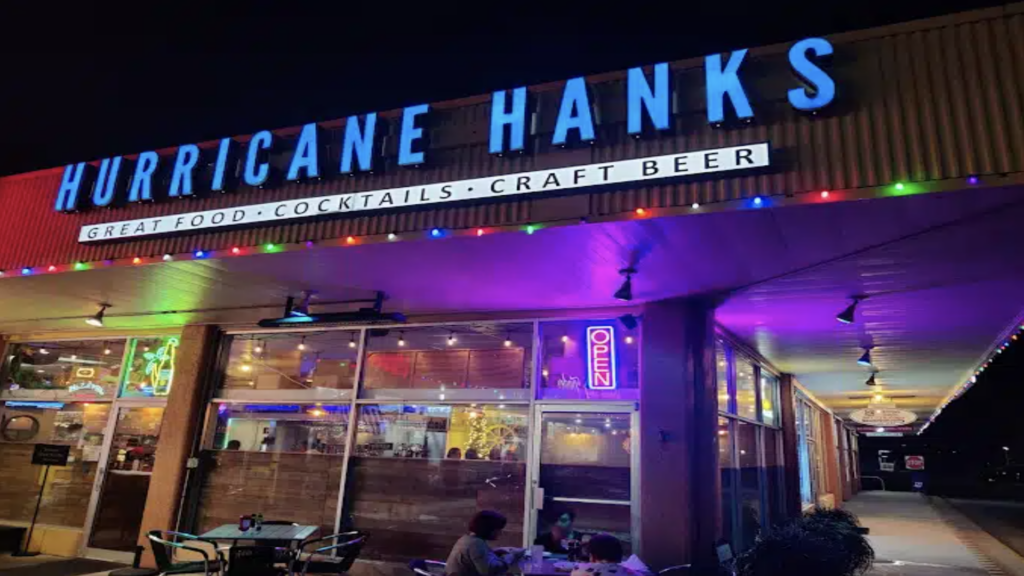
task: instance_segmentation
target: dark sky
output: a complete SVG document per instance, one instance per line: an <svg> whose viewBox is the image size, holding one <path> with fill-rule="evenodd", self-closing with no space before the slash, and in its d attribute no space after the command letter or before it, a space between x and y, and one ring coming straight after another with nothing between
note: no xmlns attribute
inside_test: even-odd
<svg viewBox="0 0 1024 576"><path fill-rule="evenodd" d="M990 0L869 0L838 2L799 0L680 2L422 2L349 2L228 3L135 2L115 12L104 3L31 3L37 13L0 13L0 143L0 174L12 173L319 120L480 93L521 85L835 32L1004 3Z"/></svg>

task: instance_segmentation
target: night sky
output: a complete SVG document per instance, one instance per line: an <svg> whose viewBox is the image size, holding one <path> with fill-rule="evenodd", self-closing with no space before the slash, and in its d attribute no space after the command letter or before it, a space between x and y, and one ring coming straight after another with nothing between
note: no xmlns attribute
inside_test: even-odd
<svg viewBox="0 0 1024 576"><path fill-rule="evenodd" d="M41 13L1 13L0 98L0 175L234 135L463 96L590 73L796 39L1003 3L965 0L828 2L803 0L720 2L671 2L546 3L515 2L425 3L411 10L405 2L269 3L133 3L118 11L97 9L94 3L32 3ZM307 6L338 6L330 11Z"/></svg>

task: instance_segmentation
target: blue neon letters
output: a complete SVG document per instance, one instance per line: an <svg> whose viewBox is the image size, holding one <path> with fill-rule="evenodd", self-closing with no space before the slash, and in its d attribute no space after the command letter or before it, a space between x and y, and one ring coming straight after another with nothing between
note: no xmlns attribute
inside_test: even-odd
<svg viewBox="0 0 1024 576"><path fill-rule="evenodd" d="M820 38L809 38L795 43L791 48L788 55L790 64L796 73L808 86L801 88L794 88L788 92L788 101L799 110L808 111L817 110L831 103L835 96L835 84L831 77L808 59L808 51L819 57L830 56L833 52L833 48L827 40Z"/></svg>
<svg viewBox="0 0 1024 576"><path fill-rule="evenodd" d="M413 143L422 138L424 128L416 126L416 117L427 113L430 107L426 104L420 105L406 107L403 112L399 145L398 156L398 164L403 166L421 164L424 162L424 153L421 151L413 151Z"/></svg>
<svg viewBox="0 0 1024 576"><path fill-rule="evenodd" d="M140 154L136 162L134 174L132 178L129 193L129 202L149 201L153 200L153 191L152 180L159 161L158 155L152 151L148 151Z"/></svg>
<svg viewBox="0 0 1024 576"><path fill-rule="evenodd" d="M721 54L708 55L705 60L707 116L708 122L717 123L724 121L724 102L725 96L729 97L738 118L744 119L753 117L753 112L738 76L738 71L747 50L743 49L731 53L724 70L722 66Z"/></svg>
<svg viewBox="0 0 1024 576"><path fill-rule="evenodd" d="M303 178L320 178L318 146L318 127L315 122L304 125L295 149L286 178L289 181L295 181L300 179L300 171L304 173Z"/></svg>
<svg viewBox="0 0 1024 576"><path fill-rule="evenodd" d="M76 211L84 195L91 206L108 207L127 200L132 202L157 200L162 191L166 197L194 196L208 184L208 191L229 192L239 181L251 187L266 186L272 177L271 156L278 141L270 130L254 133L242 152L237 141L223 137L207 157L197 144L185 144L163 161L168 170L156 171L161 160L155 152L143 152L134 163L117 156L98 162L98 173L90 163L69 164L64 169L54 206L57 211ZM429 141L428 124L429 104L405 107L395 124L381 126L376 113L349 116L340 132L326 133L315 122L304 125L291 153L284 180L294 181L376 170L386 147L396 156L391 161L403 167L424 164ZM488 134L488 151L493 154L524 151L530 133L551 131L551 143L561 147L572 141L590 142L596 138L595 122L600 120L583 76L565 81L556 115L541 113L524 86L492 93ZM640 67L628 69L625 84L617 98L625 98L625 117L611 122L625 121L627 134L637 136L646 130L663 131L672 127L674 110L673 73L669 63L657 63L649 75ZM716 54L705 56L705 86L694 85L682 88L703 91L708 122L718 126L727 120L727 99L737 119L751 120L755 115L743 84L741 69L748 50L740 49L725 55ZM787 90L788 103L797 110L814 112L830 104L836 97L836 83L819 61L833 53L833 46L823 38L809 38L794 43L788 52L788 64L803 85ZM153 189L168 174L166 191ZM384 146L383 135L393 137L391 146ZM606 102L609 96L606 90L601 96ZM332 159L325 159L329 148Z"/></svg>
<svg viewBox="0 0 1024 576"><path fill-rule="evenodd" d="M193 170L198 161L200 153L198 146L194 144L187 144L179 147L173 170L171 181L168 193L169 197L189 196L193 195L193 180L192 176Z"/></svg>
<svg viewBox="0 0 1024 576"><path fill-rule="evenodd" d="M489 153L496 154L505 152L505 126L509 126L509 151L522 151L525 146L525 132L526 104L527 96L525 87L520 87L512 90L512 97L511 110L506 111L508 107L506 103L506 90L493 92L490 122Z"/></svg>
<svg viewBox="0 0 1024 576"><path fill-rule="evenodd" d="M643 125L641 112L646 111L655 130L664 130L669 128L669 67L667 63L661 63L654 66L654 87L653 92L647 80L641 67L633 68L628 70L627 85L627 134L636 135L641 133Z"/></svg>
<svg viewBox="0 0 1024 576"><path fill-rule="evenodd" d="M65 167L60 185L58 191L58 197L55 204L55 210L60 211L72 211L77 208L78 196L84 180L87 164L83 162L75 164L70 164Z"/></svg>
<svg viewBox="0 0 1024 576"><path fill-rule="evenodd" d="M218 145L218 150L211 182L211 191L224 192L227 188L227 168L228 162L236 145L235 141L230 138L223 138Z"/></svg>
<svg viewBox="0 0 1024 576"><path fill-rule="evenodd" d="M243 176L246 184L255 187L261 186L266 183L270 175L270 170L269 163L264 159L260 158L264 155L260 153L272 148L273 136L270 131L264 130L255 134L249 142Z"/></svg>
<svg viewBox="0 0 1024 576"><path fill-rule="evenodd" d="M563 95L553 135L552 143L558 145L566 144L569 130L573 129L577 130L581 141L590 141L594 139L594 129L585 80L581 76L567 81L563 91Z"/></svg>
<svg viewBox="0 0 1024 576"><path fill-rule="evenodd" d="M372 171L373 149L376 121L376 112L365 115L364 126L360 128L358 116L350 116L346 122L340 162L340 173L349 173L353 171L352 162L354 154L360 171Z"/></svg>
<svg viewBox="0 0 1024 576"><path fill-rule="evenodd" d="M111 158L103 159L100 164L96 180L94 184L92 198L93 205L99 207L107 207L113 202L117 188L120 167L122 163L122 156Z"/></svg>

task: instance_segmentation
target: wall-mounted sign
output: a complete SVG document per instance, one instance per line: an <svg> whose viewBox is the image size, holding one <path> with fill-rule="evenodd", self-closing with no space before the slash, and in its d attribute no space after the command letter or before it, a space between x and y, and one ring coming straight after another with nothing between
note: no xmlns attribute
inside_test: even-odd
<svg viewBox="0 0 1024 576"><path fill-rule="evenodd" d="M97 395L104 395L105 391L103 387L97 384L90 382L75 382L68 386L68 392L75 393L86 391L95 393Z"/></svg>
<svg viewBox="0 0 1024 576"><path fill-rule="evenodd" d="M919 471L923 471L925 468L925 460L923 456L915 455L908 455L904 457L906 470Z"/></svg>
<svg viewBox="0 0 1024 576"><path fill-rule="evenodd" d="M615 345L614 326L593 326L587 328L588 387L592 390L613 390L617 388L616 378Z"/></svg>
<svg viewBox="0 0 1024 576"><path fill-rule="evenodd" d="M906 410L899 409L893 406L878 405L874 405L863 409L853 411L849 416L851 420L860 424L877 427L903 426L911 423L917 420L917 415L913 412Z"/></svg>
<svg viewBox="0 0 1024 576"><path fill-rule="evenodd" d="M287 141L291 154L278 176L268 157L282 148L282 138L267 129L256 133L244 144L231 138L222 138L216 147L202 151L196 144L181 145L175 153L161 158L155 151L142 152L134 161L118 156L101 160L98 167L85 162L67 165L57 192L55 210L73 211L83 207L110 207L127 202L145 202L163 199L191 197L203 191L226 192L238 183L260 188L276 181L295 182L379 169L385 128L375 113L348 117L341 132L330 142L316 122L304 125L296 139ZM676 98L669 63L659 63L651 67L651 75L639 66L628 70L624 93L628 135L658 134L671 128ZM715 54L705 57L704 97L708 122L716 126L727 120L727 114L745 122L755 117L740 71L748 51L741 49L725 55ZM793 43L788 53L790 71L796 76L798 85L784 93L792 107L801 111L816 111L830 104L836 96L835 82L820 62L834 52L829 41L819 38L809 38ZM492 93L488 150L493 154L525 151L528 132L535 128L536 100L528 98L526 87ZM553 146L595 141L598 114L584 77L565 81L550 140ZM424 165L428 138L424 127L429 121L430 105L420 104L404 108L394 127L398 167Z"/></svg>
<svg viewBox="0 0 1024 576"><path fill-rule="evenodd" d="M446 182L406 188L395 188L299 199L83 226L78 241L86 243L261 223L275 223L287 220L306 219L353 212L368 212L471 200L481 200L522 195L552 193L569 190L661 179L765 168L770 164L768 142L609 162Z"/></svg>

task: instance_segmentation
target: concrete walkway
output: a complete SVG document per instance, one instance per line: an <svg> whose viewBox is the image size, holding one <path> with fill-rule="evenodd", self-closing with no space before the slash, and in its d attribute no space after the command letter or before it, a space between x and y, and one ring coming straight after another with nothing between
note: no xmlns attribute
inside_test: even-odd
<svg viewBox="0 0 1024 576"><path fill-rule="evenodd" d="M1024 575L1024 560L975 525L943 500L915 493L895 492L862 492L843 506L860 518L862 525L870 529L869 539L876 553L876 567L870 574L907 576L984 575Z"/></svg>

